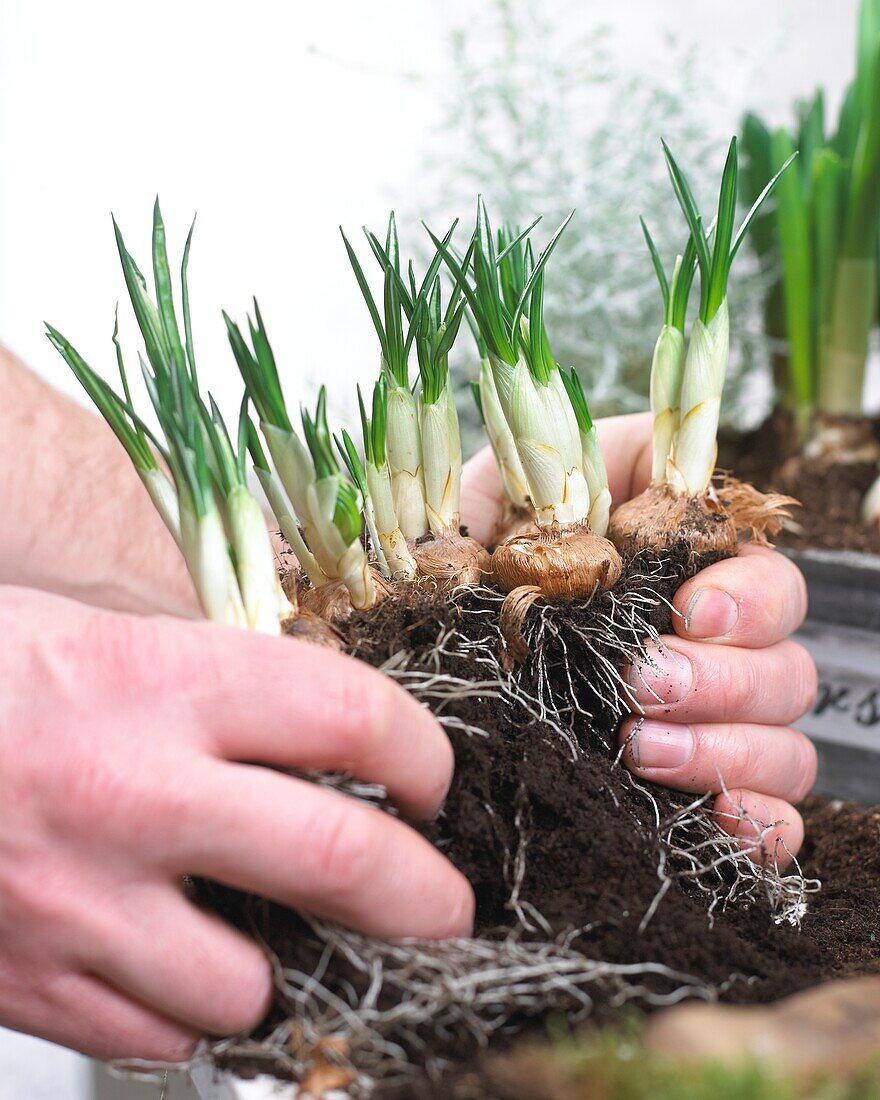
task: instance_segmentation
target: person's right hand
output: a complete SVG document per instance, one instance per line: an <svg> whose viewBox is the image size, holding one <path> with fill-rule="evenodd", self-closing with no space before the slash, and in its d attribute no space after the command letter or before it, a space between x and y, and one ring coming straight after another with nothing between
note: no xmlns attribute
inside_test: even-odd
<svg viewBox="0 0 880 1100"><path fill-rule="evenodd" d="M471 934L474 900L469 884L431 845L399 820L347 797L258 765L350 771L363 780L382 783L405 815L425 818L438 812L451 778L454 759L448 739L431 716L388 679L358 661L290 639L272 639L203 623L132 617L98 610L29 589L0 588L3 645L0 654L0 1024L47 1038L102 1059L184 1060L201 1033L229 1034L255 1026L269 1005L270 965L255 943L183 897L181 875L196 874L383 936L447 937Z"/></svg>

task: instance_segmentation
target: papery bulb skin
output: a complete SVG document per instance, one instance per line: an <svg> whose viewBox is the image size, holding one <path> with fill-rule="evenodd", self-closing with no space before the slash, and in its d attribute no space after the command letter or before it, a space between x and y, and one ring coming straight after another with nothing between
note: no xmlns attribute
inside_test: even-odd
<svg viewBox="0 0 880 1100"><path fill-rule="evenodd" d="M478 542L454 529L436 538L424 540L411 548L420 575L447 587L474 586L485 583L492 571L490 553Z"/></svg>
<svg viewBox="0 0 880 1100"><path fill-rule="evenodd" d="M697 497L676 494L665 486L650 486L645 492L620 506L611 515L608 536L624 557L628 559L645 550L660 552L670 551L677 546L686 545L694 554L731 556L736 553L737 535L734 523L718 500L703 494Z"/></svg>
<svg viewBox="0 0 880 1100"><path fill-rule="evenodd" d="M737 554L739 533L746 533L753 542L768 545L768 536L776 535L797 504L793 498L775 493L763 493L748 484L731 477L719 477L707 491L696 496L678 495L669 486L651 486L643 493L622 505L612 514L608 535L626 560L645 550L656 552L687 552L690 556L716 560Z"/></svg>
<svg viewBox="0 0 880 1100"><path fill-rule="evenodd" d="M622 561L615 547L582 524L573 527L536 529L514 535L496 547L492 557L493 580L503 591L508 592L523 586L535 586L546 598L588 598L598 589L612 588L622 572Z"/></svg>

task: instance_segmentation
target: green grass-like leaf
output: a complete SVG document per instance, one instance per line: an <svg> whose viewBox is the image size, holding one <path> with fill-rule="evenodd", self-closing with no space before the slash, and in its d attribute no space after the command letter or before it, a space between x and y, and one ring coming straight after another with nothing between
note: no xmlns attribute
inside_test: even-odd
<svg viewBox="0 0 880 1100"><path fill-rule="evenodd" d="M144 473L154 470L158 467L156 458L146 439L146 430L141 421L135 417L131 405L127 380L123 369L122 374L126 397L120 397L104 379L94 371L76 349L57 329L46 323L47 337L62 356L123 447L138 470ZM117 330L114 328L114 342L118 344L116 340ZM119 352L119 362L121 368L121 352Z"/></svg>
<svg viewBox="0 0 880 1100"><path fill-rule="evenodd" d="M580 432L586 434L593 428L593 422L581 380L575 368L571 367L569 371L559 370L575 414Z"/></svg>
<svg viewBox="0 0 880 1100"><path fill-rule="evenodd" d="M238 326L224 310L222 314L226 326L229 342L248 394L261 420L287 432L293 431L283 394L276 363L257 301L254 299L254 319L248 318L248 329L253 350L247 344Z"/></svg>
<svg viewBox="0 0 880 1100"><path fill-rule="evenodd" d="M474 233L469 250L474 272L473 284L467 273L467 266L456 257L450 245L445 244L425 225L431 239L465 298L488 351L511 364L516 363L516 356L505 328L497 280L479 244L479 237Z"/></svg>
<svg viewBox="0 0 880 1100"><path fill-rule="evenodd" d="M416 292L414 282L409 288L401 275L396 225L392 212L384 249L375 236L364 228L368 242L383 271L383 308L381 314L355 250L340 227L347 253L380 343L384 365L397 385L405 388L409 386L409 354L416 337L420 318L422 295ZM432 266L435 274L440 262L439 257ZM404 316L408 322L405 328L403 323Z"/></svg>
<svg viewBox="0 0 880 1100"><path fill-rule="evenodd" d="M185 340L185 346L190 375L194 385L198 387L198 378L194 352L188 283L188 267L193 234L195 226L195 217L194 217L187 236L183 253L181 267L182 311L184 320Z"/></svg>
<svg viewBox="0 0 880 1100"><path fill-rule="evenodd" d="M271 473L271 466L265 452L257 429L251 418L246 414L246 406L243 406L246 423L246 429L247 437L246 444L255 468L265 473Z"/></svg>
<svg viewBox="0 0 880 1100"><path fill-rule="evenodd" d="M478 382L472 381L468 385L477 410L480 421L484 426L486 422L485 417L480 386Z"/></svg>
<svg viewBox="0 0 880 1100"><path fill-rule="evenodd" d="M514 313L511 328L514 338L519 328L519 320L522 315L524 306L527 301L531 302L532 292L536 282L542 275L548 261L575 212L573 209L556 230L542 252L526 282ZM543 288L543 280L541 286L541 293Z"/></svg>
<svg viewBox="0 0 880 1100"><path fill-rule="evenodd" d="M863 0L859 40L859 70L856 78L858 99L861 107L859 126L853 151L846 224L843 243L848 256L868 259L874 254L880 221L880 31L876 27L872 0Z"/></svg>
<svg viewBox="0 0 880 1100"><path fill-rule="evenodd" d="M840 157L831 147L817 151L813 159L813 175L811 191L810 216L812 231L813 263L812 267L815 286L815 319L821 327L830 317L836 266L839 253L843 218L842 209L845 194L846 168ZM814 334L814 341L818 346L818 334Z"/></svg>
<svg viewBox="0 0 880 1100"><path fill-rule="evenodd" d="M703 222L687 180L666 143L662 143L673 188L690 230L700 271L700 317L706 324L711 321L725 297L732 263L752 222L794 159L794 155L786 161L759 194L735 235L733 233L737 189L738 167L737 141L734 136L730 144L719 191L718 212L714 222L714 233L706 233ZM710 253L710 239L714 234L714 244Z"/></svg>
<svg viewBox="0 0 880 1100"><path fill-rule="evenodd" d="M172 284L167 252L165 231L158 196L154 202L152 258L159 319L165 343L169 350L176 372L180 373L186 370L183 347L181 339L174 306Z"/></svg>
<svg viewBox="0 0 880 1100"><path fill-rule="evenodd" d="M736 212L738 171L737 140L734 135L730 143L721 181L716 221L709 287L706 308L709 317L714 316L726 296Z"/></svg>
<svg viewBox="0 0 880 1100"><path fill-rule="evenodd" d="M670 305L670 293L669 284L657 249L644 218L640 217L640 223L660 288L664 309L664 316L668 316Z"/></svg>
<svg viewBox="0 0 880 1100"><path fill-rule="evenodd" d="M340 478L333 521L346 544L350 545L360 538L362 527L359 499L357 489L349 482Z"/></svg>
<svg viewBox="0 0 880 1100"><path fill-rule="evenodd" d="M365 471L355 445L348 432L344 428L341 433L341 438L338 436L334 437L335 444L352 480L364 499L369 496Z"/></svg>
<svg viewBox="0 0 880 1100"><path fill-rule="evenodd" d="M300 412L305 439L315 465L316 474L319 479L339 474L340 468L335 456L326 415L326 386L320 386L314 418L303 406Z"/></svg>
<svg viewBox="0 0 880 1100"><path fill-rule="evenodd" d="M775 190L782 178L797 158L796 150L782 165L761 191L744 218L734 238L731 248L728 267L731 265L741 245L753 222L763 205Z"/></svg>
<svg viewBox="0 0 880 1100"><path fill-rule="evenodd" d="M697 259L701 274L701 301L700 316L704 318L711 272L711 261L707 239L702 220L688 182L678 165L665 140L661 139L662 146L674 192L684 215L696 248Z"/></svg>

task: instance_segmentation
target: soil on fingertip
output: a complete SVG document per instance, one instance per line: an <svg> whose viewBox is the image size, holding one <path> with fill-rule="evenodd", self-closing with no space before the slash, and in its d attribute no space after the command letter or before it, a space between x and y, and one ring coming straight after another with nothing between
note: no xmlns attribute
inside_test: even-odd
<svg viewBox="0 0 880 1100"><path fill-rule="evenodd" d="M880 525L866 525L861 518L860 511L862 500L880 472L876 462L837 463L823 458L794 457L796 449L791 423L784 415L776 414L754 431L741 434L723 433L719 441L719 466L736 470L738 476L764 491L783 492L796 498L803 506L795 512L794 523L786 525L774 542L793 549L809 549L847 550L880 555ZM880 417L866 424L867 431L880 441Z"/></svg>
<svg viewBox="0 0 880 1100"><path fill-rule="evenodd" d="M805 807L808 839L804 851L804 874L822 878L823 891L811 897L800 928L778 922L760 890L751 901L710 908L711 895L687 875L674 881L649 921L644 920L658 893L659 822L671 819L688 799L659 787L635 786L616 757L618 719L600 692L587 686L601 661L618 659L613 632L589 648L578 642L616 610L607 594L586 605L571 604L557 623L567 664L587 670L577 700L584 713L570 722L580 749L574 755L557 730L515 701L477 692L445 700L441 707L456 754L456 775L439 819L416 826L470 879L476 898L476 935L501 941L516 927L521 939L547 940L572 931L572 944L590 958L620 964L657 963L700 980L730 1002L768 1002L837 976L880 972L880 938L876 934L876 916L880 908L880 813L811 799ZM478 646L485 637L487 615L497 618L498 602L479 592L448 597L411 586L405 598L385 599L371 614L355 614L341 629L351 654L377 667L400 662L402 653L410 667L431 667L444 676L479 681L482 672L473 657L444 649L443 640L454 632ZM258 934L285 967L305 973L318 959L303 960L303 925L292 911L204 883L199 896L235 923ZM435 1035L426 1030L408 1053L415 1060L438 1054L450 1060L450 1078L430 1085L426 1079L394 1093L397 1098L453 1097L452 1081L480 1055L474 1042L450 1031ZM673 562L631 562L614 594L642 586L647 575L668 600L683 579L702 565L681 548ZM550 931L523 931L511 904L510 857L524 844L525 862L518 897L540 912ZM546 658L524 668L525 684L540 693L543 678L561 698L571 691L564 662ZM544 1027L546 1012L515 1016L493 1040L492 1049L502 1048L525 1031ZM264 1060L238 1055L219 1062L245 1077L268 1070ZM278 1003L253 1037L258 1040L286 1019L285 1009ZM659 599L649 615L657 629L668 631L672 611ZM600 1024L614 1019L617 1007L598 997L591 1017ZM646 975L643 985L665 993L668 979ZM339 972L335 989L343 996L353 973ZM280 1063L271 1067L276 1076L290 1078L290 1072ZM334 974L324 974L323 984L333 986Z"/></svg>

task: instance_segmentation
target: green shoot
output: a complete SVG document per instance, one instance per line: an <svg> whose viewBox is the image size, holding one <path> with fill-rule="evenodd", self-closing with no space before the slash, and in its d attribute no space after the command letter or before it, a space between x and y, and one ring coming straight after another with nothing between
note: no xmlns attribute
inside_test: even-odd
<svg viewBox="0 0 880 1100"><path fill-rule="evenodd" d="M516 235L503 250L507 267L502 264L500 274L498 255L485 204L481 198L478 203L476 228L470 246L472 279L467 264L460 263L450 247L428 230L435 247L442 257L466 300L485 346L491 355L513 367L522 353L536 383L547 386L555 365L548 351L542 319L544 270L574 212L570 213L557 229L523 282L514 304L509 289L516 285L521 257L516 248L525 234ZM523 318L530 322L534 314L536 321L533 333L529 323L521 325Z"/></svg>
<svg viewBox="0 0 880 1100"><path fill-rule="evenodd" d="M304 408L301 413L304 436L315 467L317 479L335 479L337 484L335 505L332 520L347 546L359 538L361 533L360 498L357 489L343 476L334 452L332 437L328 427L326 413L326 389L323 385L320 389L314 417Z"/></svg>
<svg viewBox="0 0 880 1100"><path fill-rule="evenodd" d="M122 374L125 397L121 397L94 371L73 346L57 329L46 322L47 337L62 356L125 450L137 470L144 473L158 469L158 464L155 455L147 441L143 425L132 409L128 387L120 352L118 360ZM115 326L114 339L115 344L118 330Z"/></svg>
<svg viewBox="0 0 880 1100"><path fill-rule="evenodd" d="M417 322L416 346L422 389L422 401L427 404L436 404L447 387L449 378L448 357L461 325L466 303L458 287L454 289L446 308L442 311L440 281L438 276L435 280L425 306L420 312Z"/></svg>
<svg viewBox="0 0 880 1100"><path fill-rule="evenodd" d="M403 388L409 388L409 354L417 333L418 317L410 315L405 330L403 322L404 307L410 300L399 271L399 252L393 214L389 226L386 256L388 263L384 267L383 294L383 308L380 312L362 267L356 253L341 227L340 231L350 262L380 343L383 365L397 386Z"/></svg>
<svg viewBox="0 0 880 1100"><path fill-rule="evenodd" d="M292 426L282 391L276 363L257 301L254 299L254 321L248 315L248 326L253 348L248 347L239 327L224 310L223 316L230 345L248 394L264 424L269 424L285 432L292 432Z"/></svg>
<svg viewBox="0 0 880 1100"><path fill-rule="evenodd" d="M469 387L481 424L486 426L486 420L479 382L471 381Z"/></svg>
<svg viewBox="0 0 880 1100"><path fill-rule="evenodd" d="M246 444L255 470L267 474L271 474L271 466L268 458L265 453L256 427L251 419L247 414L246 407L243 402L243 415L246 420L247 440Z"/></svg>
<svg viewBox="0 0 880 1100"><path fill-rule="evenodd" d="M664 309L664 323L684 333L689 298L696 267L696 247L693 235L689 236L684 252L674 266L672 278L668 279L656 246L643 217L639 220L660 288Z"/></svg>
<svg viewBox="0 0 880 1100"><path fill-rule="evenodd" d="M789 158L759 195L734 236L738 171L737 140L733 136L730 144L719 191L718 210L715 222L714 245L710 252L710 236L706 230L688 181L665 141L661 141L674 191L687 222L695 247L701 278L700 318L706 325L712 320L726 297L729 276L733 261L752 222L794 157Z"/></svg>
<svg viewBox="0 0 880 1100"><path fill-rule="evenodd" d="M340 436L335 436L334 441L353 483L365 499L368 495L365 469L353 441L347 431L343 429Z"/></svg>
<svg viewBox="0 0 880 1100"><path fill-rule="evenodd" d="M163 220L158 200L154 203L151 252L155 301L114 220L114 231L128 293L147 354L138 356L145 385L166 443L160 445L134 411L116 322L112 336L124 397L120 397L90 367L62 335L49 326L48 333L129 454L153 502L178 543L206 616L212 620L277 635L283 618L294 611L280 588L271 545L261 509L247 488L245 470L249 430L247 401L243 402L235 444L215 402L209 395L210 409L199 393L194 357L187 274L192 235L190 227L180 270L183 326L178 322ZM171 471L173 487L158 463L151 442Z"/></svg>
<svg viewBox="0 0 880 1100"><path fill-rule="evenodd" d="M862 411L862 392L870 332L877 320L877 241L880 236L880 0L861 0L855 78L845 97L833 136L826 137L825 103L821 89L808 104L800 106L795 136L780 128L770 137L761 121L749 115L744 124L744 140L748 140L751 159L761 159L762 171L785 164L797 148L800 163L780 184L774 213L758 220L755 238L766 271L781 270L781 278L770 293L765 309L765 329L784 350L775 354L778 395L804 431L814 410L821 414L856 415ZM754 195L754 180L747 189Z"/></svg>
<svg viewBox="0 0 880 1100"><path fill-rule="evenodd" d="M789 374L795 408L809 409L814 399L816 343L816 324L814 310L810 212L807 182L803 177L807 165L804 161L789 171L779 185L777 200L777 213L780 247L783 264L783 297L789 346ZM783 164L794 155L795 151L791 137L784 128L779 128L771 137L771 157L774 164Z"/></svg>
<svg viewBox="0 0 880 1100"><path fill-rule="evenodd" d="M594 426L581 380L575 368L571 366L570 371L560 370L561 376L576 416L579 431L584 434L589 433Z"/></svg>
<svg viewBox="0 0 880 1100"><path fill-rule="evenodd" d="M387 403L387 384L383 373L374 386L372 399L371 416L367 415L362 393L358 385L357 391L365 454L367 462L379 468L385 467L386 461Z"/></svg>

